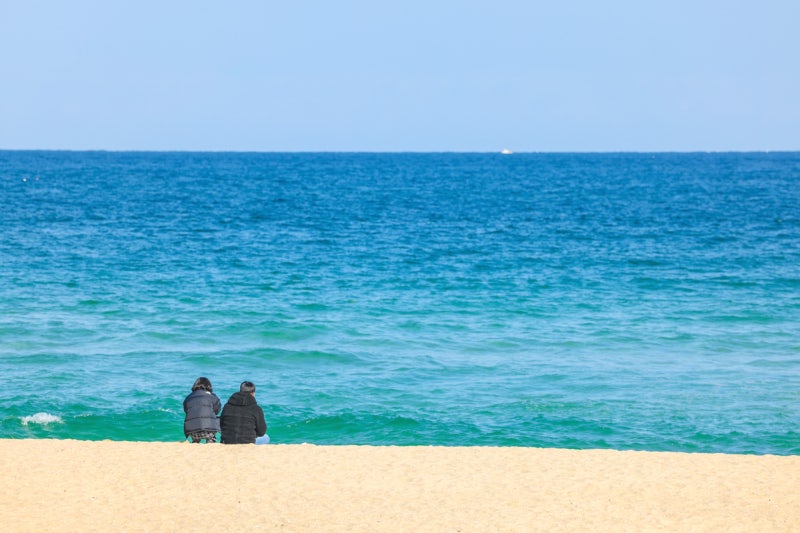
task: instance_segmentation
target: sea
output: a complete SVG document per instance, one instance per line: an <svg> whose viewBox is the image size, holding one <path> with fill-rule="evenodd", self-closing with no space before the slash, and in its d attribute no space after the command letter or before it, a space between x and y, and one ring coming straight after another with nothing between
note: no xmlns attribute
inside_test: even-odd
<svg viewBox="0 0 800 533"><path fill-rule="evenodd" d="M800 153L295 153L0 151L0 438L160 441L184 441L182 403L197 376L208 377L223 404L245 379L255 383L273 444L503 446L790 455L800 454Z"/></svg>

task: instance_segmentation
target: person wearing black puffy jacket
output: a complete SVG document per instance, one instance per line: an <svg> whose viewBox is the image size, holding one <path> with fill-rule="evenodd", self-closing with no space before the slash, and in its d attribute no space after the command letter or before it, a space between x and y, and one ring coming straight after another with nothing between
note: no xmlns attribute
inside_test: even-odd
<svg viewBox="0 0 800 533"><path fill-rule="evenodd" d="M200 443L204 438L207 443L216 442L216 433L221 430L217 416L221 408L221 403L218 397L214 394L210 380L204 377L198 377L192 388L192 393L186 397L183 403L183 407L186 414L184 424L184 433L187 438L191 438L193 443Z"/></svg>
<svg viewBox="0 0 800 533"><path fill-rule="evenodd" d="M257 438L266 435L267 425L262 408L257 403L255 396L256 387L252 382L246 381L240 384L240 391L233 394L225 405L220 416L221 440L223 444L255 444Z"/></svg>

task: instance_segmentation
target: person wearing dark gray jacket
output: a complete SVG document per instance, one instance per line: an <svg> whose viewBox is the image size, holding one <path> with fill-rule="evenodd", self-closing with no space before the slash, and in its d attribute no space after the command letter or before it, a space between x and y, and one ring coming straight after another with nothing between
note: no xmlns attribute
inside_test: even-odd
<svg viewBox="0 0 800 533"><path fill-rule="evenodd" d="M240 384L240 391L233 394L225 405L220 416L221 440L223 444L255 444L257 438L266 435L267 426L262 408L257 403L255 396L255 386L252 382L246 381Z"/></svg>
<svg viewBox="0 0 800 533"><path fill-rule="evenodd" d="M184 433L187 438L191 438L193 443L200 443L204 438L207 443L216 442L216 433L220 431L219 420L217 416L221 408L221 403L219 399L213 392L212 384L206 377L199 377L195 382L192 388L192 393L185 398L183 405L186 415L184 423Z"/></svg>

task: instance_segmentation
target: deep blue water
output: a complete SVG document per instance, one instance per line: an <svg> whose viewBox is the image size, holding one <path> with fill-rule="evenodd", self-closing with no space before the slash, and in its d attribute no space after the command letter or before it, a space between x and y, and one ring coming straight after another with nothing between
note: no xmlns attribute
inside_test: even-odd
<svg viewBox="0 0 800 533"><path fill-rule="evenodd" d="M256 382L274 443L488 445L788 454L800 454L800 153L594 154L452 154L0 152L0 406L0 433L5 438L40 437L131 440L182 440L182 403L196 376L209 376L223 403L245 378Z"/></svg>

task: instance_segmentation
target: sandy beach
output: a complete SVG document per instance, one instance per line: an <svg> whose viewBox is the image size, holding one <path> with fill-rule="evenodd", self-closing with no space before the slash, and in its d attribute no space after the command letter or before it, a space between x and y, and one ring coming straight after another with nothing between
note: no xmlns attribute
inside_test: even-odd
<svg viewBox="0 0 800 533"><path fill-rule="evenodd" d="M186 531L203 528L219 531L770 531L800 531L800 456L761 456L479 447L467 448L282 445L256 446L195 445L184 443L93 442L69 440L0 440L0 470L3 480L0 496L0 523L5 531Z"/></svg>

